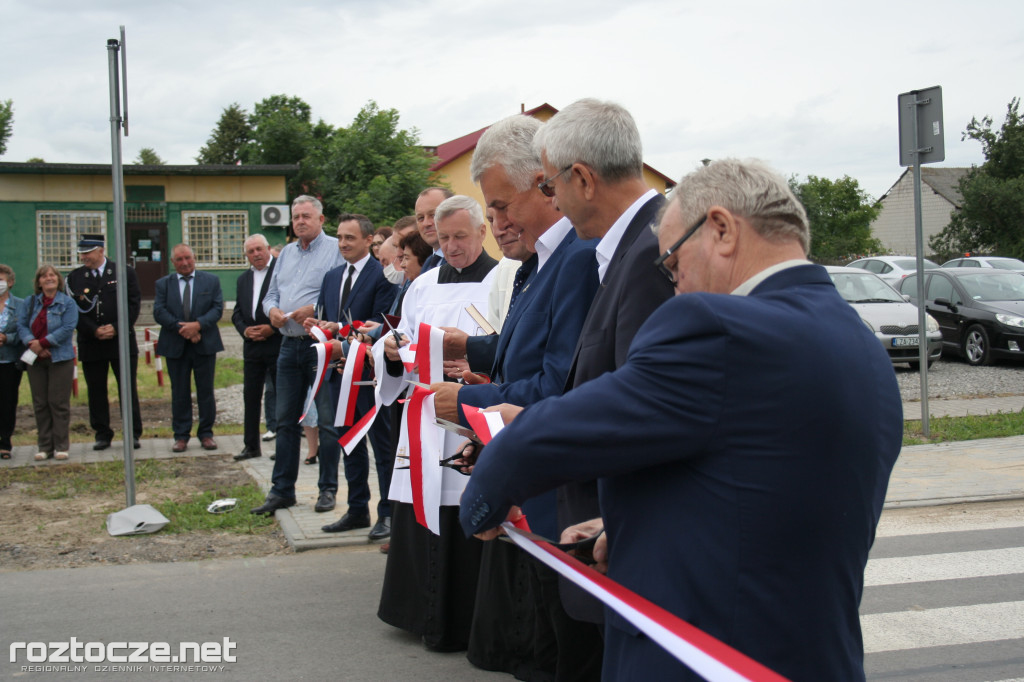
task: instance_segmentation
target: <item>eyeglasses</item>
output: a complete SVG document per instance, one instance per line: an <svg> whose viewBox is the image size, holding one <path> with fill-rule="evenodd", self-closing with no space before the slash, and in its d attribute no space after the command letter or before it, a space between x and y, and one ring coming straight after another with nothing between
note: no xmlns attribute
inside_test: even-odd
<svg viewBox="0 0 1024 682"><path fill-rule="evenodd" d="M676 281L676 276L672 269L665 265L666 261L703 225L708 215L705 214L690 228L686 231L680 239L654 261L654 264L658 269L673 285Z"/></svg>
<svg viewBox="0 0 1024 682"><path fill-rule="evenodd" d="M555 191L552 184L555 179L571 169L574 163L571 163L552 176L537 184L538 188L545 196L550 198L555 196Z"/></svg>

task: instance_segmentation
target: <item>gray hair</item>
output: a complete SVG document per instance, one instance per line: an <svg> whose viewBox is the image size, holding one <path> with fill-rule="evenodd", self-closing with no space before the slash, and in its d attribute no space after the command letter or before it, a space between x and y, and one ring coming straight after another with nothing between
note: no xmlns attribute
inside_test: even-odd
<svg viewBox="0 0 1024 682"><path fill-rule="evenodd" d="M460 210L466 210L469 214L472 223L474 227L485 224L482 210L478 202L473 198L463 195L455 195L444 200L435 210L435 223L439 223L444 219L452 215Z"/></svg>
<svg viewBox="0 0 1024 682"><path fill-rule="evenodd" d="M472 182L479 184L484 172L495 165L502 167L514 188L519 192L526 192L534 186L534 177L542 168L539 154L533 148L534 137L542 126L541 122L529 116L519 114L504 119L490 126L479 140L473 155L470 171Z"/></svg>
<svg viewBox="0 0 1024 682"><path fill-rule="evenodd" d="M603 180L616 181L642 177L643 165L641 140L635 121L626 109L617 104L588 98L577 101L562 110L544 124L534 138L533 147L538 158L544 151L549 164L559 170L578 162L590 166Z"/></svg>
<svg viewBox="0 0 1024 682"><path fill-rule="evenodd" d="M806 254L810 248L810 231L806 212L789 187L785 179L761 160L724 159L710 163L683 177L671 194L670 201L678 201L684 220L695 221L713 206L720 206L749 220L756 231L767 240L778 243L793 240L798 240Z"/></svg>
<svg viewBox="0 0 1024 682"><path fill-rule="evenodd" d="M292 208L301 203L306 203L311 204L322 216L323 212L323 206L320 200L314 197L307 195L300 195L293 200L292 204Z"/></svg>
<svg viewBox="0 0 1024 682"><path fill-rule="evenodd" d="M245 239L243 243L243 250L247 247L248 243L253 242L260 242L261 244L269 249L269 242L263 234L259 233L254 233Z"/></svg>

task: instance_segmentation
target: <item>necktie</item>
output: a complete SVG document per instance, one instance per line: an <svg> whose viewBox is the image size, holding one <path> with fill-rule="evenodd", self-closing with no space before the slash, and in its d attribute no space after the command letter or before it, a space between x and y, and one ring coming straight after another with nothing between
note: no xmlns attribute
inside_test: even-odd
<svg viewBox="0 0 1024 682"><path fill-rule="evenodd" d="M190 285L191 275L183 277L185 284L182 296L182 305L183 321L191 321L191 290Z"/></svg>
<svg viewBox="0 0 1024 682"><path fill-rule="evenodd" d="M347 301L351 291L353 277L356 269L354 265L349 265L348 274L342 289L337 321L342 322L345 318L344 314Z"/></svg>
<svg viewBox="0 0 1024 682"><path fill-rule="evenodd" d="M525 262L517 269L513 282L512 293L510 300L509 306L505 319L507 320L516 302L523 290L526 281L534 269L533 265L537 262L535 257Z"/></svg>
<svg viewBox="0 0 1024 682"><path fill-rule="evenodd" d="M95 278L99 278L100 274L99 270L93 270L93 274Z"/></svg>

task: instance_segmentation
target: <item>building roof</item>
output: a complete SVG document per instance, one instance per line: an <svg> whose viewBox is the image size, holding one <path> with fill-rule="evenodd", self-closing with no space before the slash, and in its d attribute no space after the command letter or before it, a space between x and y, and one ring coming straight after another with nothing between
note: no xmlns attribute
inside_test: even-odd
<svg viewBox="0 0 1024 682"><path fill-rule="evenodd" d="M437 156L438 160L430 169L436 171L441 169L458 158L474 150L481 136L491 127L487 126L476 131L429 149ZM559 111L548 103L545 103L532 109L523 111L522 115L533 116L542 113L547 113L549 118ZM669 188L675 186L676 182L645 163L644 168L664 180Z"/></svg>
<svg viewBox="0 0 1024 682"><path fill-rule="evenodd" d="M931 189L957 208L961 206L962 197L959 190L960 179L971 169L963 167L935 167L921 166L921 177L922 183L928 185ZM891 188L880 197L879 201L883 200L903 179L907 174L912 172L912 168L907 167Z"/></svg>
<svg viewBox="0 0 1024 682"><path fill-rule="evenodd" d="M123 172L124 176L155 175L215 176L294 176L299 170L298 164L260 165L147 165L123 164ZM0 162L0 174L40 174L63 175L111 175L111 164L34 163Z"/></svg>

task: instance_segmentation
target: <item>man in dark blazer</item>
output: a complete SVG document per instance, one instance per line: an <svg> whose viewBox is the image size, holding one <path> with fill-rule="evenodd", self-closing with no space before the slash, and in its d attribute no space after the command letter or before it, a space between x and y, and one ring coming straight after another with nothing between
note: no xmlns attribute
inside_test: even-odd
<svg viewBox="0 0 1024 682"><path fill-rule="evenodd" d="M576 343L598 284L595 254L596 240L580 241L568 220L536 186L545 175L531 144L541 122L519 114L493 124L480 138L471 163L471 178L480 184L497 242L502 246L509 234L516 235L529 256L516 276L512 302L498 336L492 363L486 370L492 383L477 383L472 373L463 375L468 385L441 383L432 385L436 415L468 426L465 408L511 403L525 406L562 393ZM579 679L597 678L600 670L600 634L592 624L575 622L567 616L559 600L557 573L531 560L516 548L494 542L484 550L474 618L467 657L475 666L509 672L523 679L553 674L561 680L568 670ZM552 490L522 502L531 530L546 537L558 537L556 497ZM465 339L466 357L475 357L474 346L486 344L494 336L476 336ZM446 348L453 332L446 330ZM531 275L523 276L532 264Z"/></svg>
<svg viewBox="0 0 1024 682"><path fill-rule="evenodd" d="M161 330L155 351L167 359L172 392L172 425L175 441L172 447L173 452L182 452L186 450L192 426L191 378L194 374L199 415L197 435L204 450L216 450L217 445L213 438L213 426L216 415L214 384L216 353L224 349L217 325L223 313L223 298L219 279L214 275L196 270L194 254L187 244L178 244L172 251L172 263L177 271L156 281L153 315Z"/></svg>
<svg viewBox="0 0 1024 682"><path fill-rule="evenodd" d="M281 335L270 323L269 318L263 310L263 299L269 287L275 261L269 251L269 243L262 234L254 234L247 238L243 244L246 256L251 266L237 278L236 299L232 317L233 324L243 339L244 450L233 457L237 461L261 456L261 444L259 428L261 399L268 374L274 380L278 355L281 343Z"/></svg>
<svg viewBox="0 0 1024 682"><path fill-rule="evenodd" d="M367 217L359 214L342 214L338 228L338 247L346 263L326 273L316 307L316 318L307 319L306 328L318 325L336 332L347 323L346 313L354 322L380 321L383 313L390 309L398 290L384 277L381 265L369 252L375 227ZM344 453L345 476L348 484L348 510L339 520L323 527L324 532L340 532L370 526L368 473L369 463L366 439L362 438L352 451ZM334 427L342 373L333 372L328 385L321 388L331 397L330 408L323 413L318 406L318 417L321 429L328 428L333 435L326 444L321 438L319 462L321 499L316 509L321 512L323 497L330 491L332 500L337 490L340 449L337 439L348 431L348 427ZM371 531L372 539L382 539L390 535L390 504L388 496L393 463L387 454L391 451L390 434L390 418L385 408L377 414L368 436L373 446L380 493L376 523ZM360 389L355 416L355 421L372 408L374 401L373 391ZM356 380L371 380L374 374L367 362L363 376Z"/></svg>
<svg viewBox="0 0 1024 682"><path fill-rule="evenodd" d="M479 533L502 522L511 505L565 481L598 477L605 532L594 551L610 578L791 680L864 680L863 651L858 612L865 567L902 435L901 398L888 358L853 310L842 301L824 270L806 260L810 234L805 213L781 176L759 163L724 160L698 170L678 184L660 225L660 262L680 295L661 306L640 329L623 366L565 394L528 407L482 451L464 494L460 521L467 533ZM606 618L605 679L701 679L622 617L608 609ZM507 406L506 421L517 411Z"/></svg>
<svg viewBox="0 0 1024 682"><path fill-rule="evenodd" d="M657 241L650 229L665 198L648 188L643 179L642 147L639 132L630 114L619 105L587 99L569 105L549 121L537 134L533 145L541 155L547 178L542 188L554 193L557 204L571 221L582 238L601 238L596 250L601 283L580 334L566 383L567 391L622 365L638 330L656 308L672 295L672 287L651 264L658 254ZM599 515L596 481L574 481L558 490L559 530ZM600 624L603 611L598 603L567 581L561 581L564 606L573 617ZM583 157L575 156L583 149Z"/></svg>
<svg viewBox="0 0 1024 682"><path fill-rule="evenodd" d="M114 435L110 425L110 415L107 385L108 369L112 370L118 387L119 402L123 394L119 358L119 332L128 335L131 373L130 388L132 404L132 433L135 449L139 448L142 431L141 413L137 388L138 345L133 327L140 313L141 293L134 268L126 267L126 289L128 309L128 324L120 324L118 318L116 264L105 257L103 234L84 235L77 248L82 265L67 275L67 292L75 299L80 311L77 328L78 357L81 362L88 393L90 424L96 434L95 451L109 448Z"/></svg>

